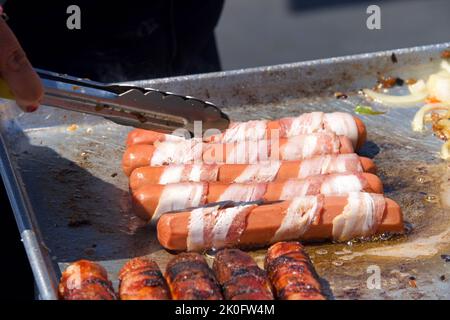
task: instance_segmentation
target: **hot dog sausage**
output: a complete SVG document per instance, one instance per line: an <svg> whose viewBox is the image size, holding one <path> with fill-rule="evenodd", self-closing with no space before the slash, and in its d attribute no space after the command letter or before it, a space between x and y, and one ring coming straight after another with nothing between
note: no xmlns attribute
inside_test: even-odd
<svg viewBox="0 0 450 320"><path fill-rule="evenodd" d="M326 300L325 296L321 292L321 286L317 278L317 275L311 262L302 245L297 242L280 242L271 246L268 250L265 261L265 267L278 299L285 300Z"/></svg>
<svg viewBox="0 0 450 320"><path fill-rule="evenodd" d="M229 128L224 133L205 138L204 141L210 142L221 143L239 142L245 140L259 140L268 139L275 134L282 138L287 138L295 135L312 133L325 131L332 132L338 135L344 135L349 137L352 141L355 150L359 149L365 141L366 137L366 129L364 124L359 118L355 117L348 113L336 112L332 113L312 112L303 114L297 117L289 117L271 121L263 120L254 120L246 122L237 122L231 123ZM135 129L129 133L126 143L129 146L139 144L152 144L158 141L174 141L184 139L177 136L151 131L139 129Z"/></svg>
<svg viewBox="0 0 450 320"><path fill-rule="evenodd" d="M177 141L184 140L184 138L179 136L163 133L149 130L139 129L141 128L136 128L128 133L126 141L126 146L128 147L132 145L145 144L153 144L158 141L162 142L163 141Z"/></svg>
<svg viewBox="0 0 450 320"><path fill-rule="evenodd" d="M136 190L132 190L132 201L135 214L146 220L152 219L157 220L162 213L196 207L206 204L224 201L244 202L260 200L267 202L282 200L288 200L298 196L322 194L328 195L333 194L344 194L354 191L362 191L378 193L383 193L383 187L380 179L376 176L369 173L344 174L339 174L312 176L305 179L292 179L282 182L258 183L237 183L229 184L225 183L189 182L164 185L154 184L144 186Z"/></svg>
<svg viewBox="0 0 450 320"><path fill-rule="evenodd" d="M189 212L169 213L162 215L157 224L157 234L160 244L167 249L197 251L211 248L232 247L258 247L279 241L294 240L321 240L332 239L343 241L357 237L366 236L388 232L403 233L402 211L397 203L380 195L364 193L352 193L347 196L309 196L267 205L242 205L231 208L223 209L215 207L195 209Z"/></svg>
<svg viewBox="0 0 450 320"><path fill-rule="evenodd" d="M67 300L116 300L117 298L111 283L108 279L106 270L98 264L94 262L86 260L80 260L71 264L70 264L62 274L58 289L60 299Z"/></svg>
<svg viewBox="0 0 450 320"><path fill-rule="evenodd" d="M273 300L273 295L271 291L271 285L264 270L260 269L250 255L237 249L225 249L218 252L215 257L213 268L215 274L218 281L222 287L225 299L230 300Z"/></svg>
<svg viewBox="0 0 450 320"><path fill-rule="evenodd" d="M127 262L122 268L119 273L119 295L121 300L170 300L170 294L165 280L157 264L152 260L145 258L136 258Z"/></svg>
<svg viewBox="0 0 450 320"><path fill-rule="evenodd" d="M360 157L356 154L340 154L338 155L327 155L315 157L301 161L274 161L264 162L257 164L198 164L182 165L156 166L148 166L135 169L130 176L129 181L130 189L135 190L147 184L163 184L185 182L198 182L205 181L209 182L236 183L283 181L294 178L304 179L310 176L337 173L352 172L363 172L376 173L376 168L374 163L371 159L364 157Z"/></svg>
<svg viewBox="0 0 450 320"><path fill-rule="evenodd" d="M122 164L125 174L129 176L134 169L150 165L155 166L175 164L193 164L200 163L213 164L217 163L234 164L251 164L271 160L301 160L320 155L333 154L346 154L354 152L351 142L346 136L337 136L331 133L315 133L306 135L300 135L289 138L270 140L250 141L222 144L207 144L194 139L177 142L163 142L156 145L134 145L128 148L123 155Z"/></svg>
<svg viewBox="0 0 450 320"><path fill-rule="evenodd" d="M173 258L167 265L165 275L173 300L223 300L219 285L216 280L212 271L208 266L203 256L196 253L182 253Z"/></svg>

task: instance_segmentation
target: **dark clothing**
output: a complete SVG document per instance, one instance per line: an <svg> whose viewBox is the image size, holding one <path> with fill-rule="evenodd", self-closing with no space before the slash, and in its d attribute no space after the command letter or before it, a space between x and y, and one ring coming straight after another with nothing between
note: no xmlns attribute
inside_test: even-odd
<svg viewBox="0 0 450 320"><path fill-rule="evenodd" d="M0 271L2 278L2 290L0 290L0 300L31 300L34 296L34 282L32 273L27 258L12 211L10 207L8 198L3 184L0 179L0 224L3 230L0 234L0 240L2 244Z"/></svg>
<svg viewBox="0 0 450 320"><path fill-rule="evenodd" d="M8 24L12 28L34 66L40 68L105 82L134 80L217 71L221 69L214 36L214 29L218 21L223 5L223 0L206 1L202 0L164 0L142 1L131 0L118 2L101 0L70 0L44 1L10 0L3 7L9 18ZM79 5L81 13L81 30L68 30L66 22L71 14L65 13L70 5Z"/></svg>

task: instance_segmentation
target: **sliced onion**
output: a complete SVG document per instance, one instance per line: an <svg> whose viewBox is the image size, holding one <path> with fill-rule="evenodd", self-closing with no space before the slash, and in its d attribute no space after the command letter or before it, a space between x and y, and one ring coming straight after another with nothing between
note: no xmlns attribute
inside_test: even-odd
<svg viewBox="0 0 450 320"><path fill-rule="evenodd" d="M443 102L450 102L450 73L445 71L441 71L430 76L427 82L427 87L429 95Z"/></svg>
<svg viewBox="0 0 450 320"><path fill-rule="evenodd" d="M450 65L446 60L442 60L440 65L442 69L448 72L449 74L450 72Z"/></svg>
<svg viewBox="0 0 450 320"><path fill-rule="evenodd" d="M421 80L418 80L417 82L408 86L408 88L411 94L416 95L423 94L427 94L427 87L425 81Z"/></svg>
<svg viewBox="0 0 450 320"><path fill-rule="evenodd" d="M450 120L448 119L441 119L438 121L438 125L446 128L447 130L447 128L450 129Z"/></svg>
<svg viewBox="0 0 450 320"><path fill-rule="evenodd" d="M441 158L444 159L450 159L450 140L448 141L446 141L441 148Z"/></svg>
<svg viewBox="0 0 450 320"><path fill-rule="evenodd" d="M450 107L450 104L444 103L439 103L435 104L428 104L420 108L418 112L416 113L412 122L412 127L413 131L423 132L424 128L424 118L427 112L429 112L435 110L443 110L448 111Z"/></svg>
<svg viewBox="0 0 450 320"><path fill-rule="evenodd" d="M376 101L383 104L387 106L398 107L414 107L415 104L422 102L426 99L427 95L427 91L416 94L404 95L400 96L384 94L376 92L370 89L363 89L364 94Z"/></svg>

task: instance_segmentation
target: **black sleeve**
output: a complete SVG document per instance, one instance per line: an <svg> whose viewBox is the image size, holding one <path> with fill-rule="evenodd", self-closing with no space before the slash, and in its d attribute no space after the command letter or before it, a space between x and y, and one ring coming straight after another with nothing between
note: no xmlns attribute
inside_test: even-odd
<svg viewBox="0 0 450 320"><path fill-rule="evenodd" d="M3 8L10 18L8 23L16 34L34 66L45 69L106 82L150 78L203 72L218 71L220 67L214 36L214 29L218 21L224 0L205 1L201 0L164 0L142 1L131 0L117 2L101 0L75 0L41 1L9 0ZM69 16L66 12L68 5L78 5L81 10L81 30L69 30L66 26L66 21Z"/></svg>

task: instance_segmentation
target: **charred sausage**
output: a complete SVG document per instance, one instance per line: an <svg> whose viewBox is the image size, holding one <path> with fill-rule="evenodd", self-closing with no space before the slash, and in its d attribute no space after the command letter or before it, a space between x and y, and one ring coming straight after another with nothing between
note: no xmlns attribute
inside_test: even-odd
<svg viewBox="0 0 450 320"><path fill-rule="evenodd" d="M67 300L116 300L117 298L111 283L108 279L106 270L98 264L94 262L86 260L79 260L69 265L62 274L58 290L60 299Z"/></svg>
<svg viewBox="0 0 450 320"><path fill-rule="evenodd" d="M165 276L171 293L172 299L177 300L219 300L223 299L219 285L212 271L208 266L203 256L197 253L182 253L173 258L168 264L166 268Z"/></svg>
<svg viewBox="0 0 450 320"><path fill-rule="evenodd" d="M273 295L271 289L271 285L264 270L260 269L256 263L250 255L237 249L225 249L219 251L216 255L214 260L213 269L217 279L222 287L225 299L230 300L273 300Z"/></svg>
<svg viewBox="0 0 450 320"><path fill-rule="evenodd" d="M121 300L170 300L170 294L165 280L156 262L147 258L135 258L129 261L121 268L119 275L119 295Z"/></svg>
<svg viewBox="0 0 450 320"><path fill-rule="evenodd" d="M280 242L271 246L268 250L265 262L265 267L278 299L285 300L325 300L326 298L321 292L321 286L313 266L308 256L299 242Z"/></svg>

